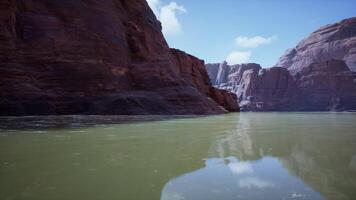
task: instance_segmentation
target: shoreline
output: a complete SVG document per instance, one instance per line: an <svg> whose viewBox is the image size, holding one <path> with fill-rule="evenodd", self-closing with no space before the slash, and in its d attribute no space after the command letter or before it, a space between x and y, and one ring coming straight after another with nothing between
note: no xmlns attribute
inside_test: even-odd
<svg viewBox="0 0 356 200"><path fill-rule="evenodd" d="M281 111L255 112L250 112L234 112L223 114L201 115L54 115L32 116L0 116L0 130L30 130L49 129L72 128L81 128L98 126L113 125L126 124L139 123L161 121L171 120L178 119L189 119L209 117L218 116L225 116L239 114L253 114L257 113L262 114L327 114L355 114L355 111L344 111L340 112L332 111Z"/></svg>

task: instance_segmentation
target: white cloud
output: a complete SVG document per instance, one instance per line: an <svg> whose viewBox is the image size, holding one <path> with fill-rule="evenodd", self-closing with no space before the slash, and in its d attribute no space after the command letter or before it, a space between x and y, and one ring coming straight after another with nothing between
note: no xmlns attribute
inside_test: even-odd
<svg viewBox="0 0 356 200"><path fill-rule="evenodd" d="M276 36L274 36L266 38L261 36L249 37L242 36L238 36L235 40L236 44L241 47L250 48L255 48L261 45L268 44L269 44L278 39L278 37Z"/></svg>
<svg viewBox="0 0 356 200"><path fill-rule="evenodd" d="M228 56L226 60L227 61L229 65L239 64L241 63L245 63L249 62L249 60L252 54L251 51L232 51Z"/></svg>
<svg viewBox="0 0 356 200"><path fill-rule="evenodd" d="M243 178L239 180L239 187L241 188L245 188L249 189L254 188L262 189L274 187L274 184L270 182L262 180L256 177L246 177L248 178Z"/></svg>
<svg viewBox="0 0 356 200"><path fill-rule="evenodd" d="M185 8L182 6L177 5L175 2L171 2L171 3L161 8L160 17L159 17L162 24L163 29L163 33L166 35L173 35L181 33L182 31L181 25L177 18L176 13L181 12L186 12Z"/></svg>
<svg viewBox="0 0 356 200"><path fill-rule="evenodd" d="M169 4L165 5L162 6L160 0L147 0L148 3L151 8L155 14L157 18L161 21L162 25L163 33L166 36L171 36L176 35L182 33L182 27L177 17L178 12L179 13L184 13L187 11L186 10L183 6L179 5L175 2L170 2Z"/></svg>
<svg viewBox="0 0 356 200"><path fill-rule="evenodd" d="M228 167L233 173L237 175L247 173L253 173L253 169L251 165L249 163L243 162L232 162L234 163L230 163L229 162Z"/></svg>

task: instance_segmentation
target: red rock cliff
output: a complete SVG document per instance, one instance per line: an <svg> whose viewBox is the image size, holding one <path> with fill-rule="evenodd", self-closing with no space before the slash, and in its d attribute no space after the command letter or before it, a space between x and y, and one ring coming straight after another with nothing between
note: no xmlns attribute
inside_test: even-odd
<svg viewBox="0 0 356 200"><path fill-rule="evenodd" d="M74 0L70 1L56 0L30 0L26 1L4 0L0 2L0 115L74 114L213 114L226 112L218 103L210 98L208 77L200 60L180 52L179 56L170 50L161 32L161 26L147 4L145 0L108 0L104 1L92 0ZM226 105L227 110L237 105ZM181 61L180 57L190 59Z"/></svg>
<svg viewBox="0 0 356 200"><path fill-rule="evenodd" d="M175 57L175 62L176 61L175 65L179 67L180 73L179 71L180 76L184 78L191 86L196 88L207 96L210 97L222 107L227 110L232 112L239 111L238 101L236 95L226 90L222 90L212 87L209 76L205 67L204 61L197 58L193 56L176 49L171 49L172 53Z"/></svg>

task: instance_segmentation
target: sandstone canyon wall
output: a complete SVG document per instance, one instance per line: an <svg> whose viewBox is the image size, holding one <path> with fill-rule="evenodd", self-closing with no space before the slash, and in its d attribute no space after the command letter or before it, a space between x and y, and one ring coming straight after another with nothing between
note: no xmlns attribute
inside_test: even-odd
<svg viewBox="0 0 356 200"><path fill-rule="evenodd" d="M0 4L0 115L100 114L215 114L238 110L236 99L233 94L212 88L207 74L204 67L204 62L183 52L169 48L161 32L161 25L144 0L115 0L99 1L75 0L71 1L51 0L22 1L18 0L2 0Z"/></svg>
<svg viewBox="0 0 356 200"><path fill-rule="evenodd" d="M281 57L276 66L281 67L288 68L290 72L294 74L309 66L314 63L319 63L331 60L340 60L344 61L351 71L356 71L356 17L352 18L346 19L338 23L327 25L310 34L307 38L304 39L294 48L287 50L285 54Z"/></svg>
<svg viewBox="0 0 356 200"><path fill-rule="evenodd" d="M214 71L208 68L226 68L223 70L217 70L221 72L227 72L228 75L220 76L222 79L216 79L215 82L216 87L230 91L236 94L241 108L244 111L291 111L295 109L293 104L298 97L297 96L298 90L292 76L290 74L287 69L276 67L264 69L259 65L253 63L229 66L224 62L221 64L211 64L207 66L208 72L211 77L214 77Z"/></svg>
<svg viewBox="0 0 356 200"><path fill-rule="evenodd" d="M356 110L356 22L356 18L350 18L335 24L325 26L311 34L309 37L303 40L294 48L281 57L275 67L264 69L260 66L256 64L246 64L229 66L226 62L219 64L207 64L206 66L213 85L218 88L225 89L237 94L241 109L247 111L331 111L329 110L339 111Z"/></svg>

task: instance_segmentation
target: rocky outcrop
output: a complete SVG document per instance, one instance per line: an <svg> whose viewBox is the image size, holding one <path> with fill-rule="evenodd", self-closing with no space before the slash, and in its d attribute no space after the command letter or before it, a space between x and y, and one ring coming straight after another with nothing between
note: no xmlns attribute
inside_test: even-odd
<svg viewBox="0 0 356 200"><path fill-rule="evenodd" d="M184 78L191 86L196 88L200 91L207 95L208 95L211 87L212 87L209 80L209 77L205 68L204 61L177 49L171 49L171 51L173 55L176 59L174 59L175 63L174 63L178 68L178 72L180 77Z"/></svg>
<svg viewBox="0 0 356 200"><path fill-rule="evenodd" d="M237 93L241 106L243 110L254 111L272 111L276 110L281 111L291 111L296 109L295 104L298 97L298 89L292 77L286 69L277 67L272 68L256 70L251 69L244 72L241 79L240 84L238 88Z"/></svg>
<svg viewBox="0 0 356 200"><path fill-rule="evenodd" d="M308 38L304 39L298 46L289 51L283 56L275 67L263 69L257 64L246 64L230 66L225 63L219 64L208 64L206 67L210 77L215 87L228 90L237 94L241 109L245 111L328 111L332 110L337 111L356 110L356 71L356 30L356 18L351 18L332 25L328 25L311 34Z"/></svg>
<svg viewBox="0 0 356 200"><path fill-rule="evenodd" d="M231 66L228 65L226 61L223 62L219 64L208 64L207 67L212 69L208 69L208 73L209 71L211 73L211 77L215 77L210 81L215 85L220 85L227 82L228 80L228 76L231 69Z"/></svg>
<svg viewBox="0 0 356 200"><path fill-rule="evenodd" d="M351 71L356 71L356 17L348 19L346 19L340 22L322 27L303 40L294 48L287 51L280 59L276 66L287 68L294 74L309 66L313 63L317 63L326 62L330 60L341 60L345 62Z"/></svg>
<svg viewBox="0 0 356 200"><path fill-rule="evenodd" d="M282 56L276 66L286 68L292 74L301 93L298 99L298 110L317 111L323 111L334 110L338 111L351 110L356 110L356 28L356 18L350 18L337 23L325 26L314 32L308 37L300 42L297 46Z"/></svg>
<svg viewBox="0 0 356 200"><path fill-rule="evenodd" d="M52 0L24 1L6 0L0 2L0 115L37 115L60 114L213 114L227 112L224 108L211 98L211 90L207 75L204 71L203 62L187 54L169 48L161 32L161 25L144 0L70 1ZM227 110L237 104L233 105L226 105Z"/></svg>
<svg viewBox="0 0 356 200"><path fill-rule="evenodd" d="M329 60L329 61L318 63L313 63L307 67L304 67L296 76L296 82L300 91L300 95L298 98L298 110L319 111L325 111L332 110L337 111L352 110L356 110L356 72L350 72L349 67L341 60Z"/></svg>
<svg viewBox="0 0 356 200"><path fill-rule="evenodd" d="M222 107L226 109L227 111L234 112L240 111L240 109L236 95L236 94L233 93L226 90L223 90L215 88L212 87L210 90L210 94L209 96Z"/></svg>
<svg viewBox="0 0 356 200"><path fill-rule="evenodd" d="M292 109L291 107L298 91L298 90L292 76L290 74L287 69L283 68L275 67L267 69L263 69L259 64L249 63L251 64L232 65L234 66L224 65L228 70L228 74L226 77L225 82L220 82L220 84L216 85L218 88L225 89L234 93L237 94L239 105L240 103L241 110L246 111L263 111L282 110L287 111ZM212 81L214 78L211 68L207 68ZM223 65L215 65L217 69Z"/></svg>
<svg viewBox="0 0 356 200"><path fill-rule="evenodd" d="M212 83L215 87L216 86L221 84L215 84L217 77L217 76L219 69L219 65L221 65L217 63L211 64L213 63L207 63L205 66L210 79L211 85Z"/></svg>
<svg viewBox="0 0 356 200"><path fill-rule="evenodd" d="M231 65L233 66L228 65L226 61L223 62L219 64L207 64L206 67L209 76L212 84L216 87L218 88L222 88L229 91L236 93L238 89L237 85L239 85L243 74L246 70L254 70L258 71L262 69L260 65L253 63L244 64L238 65Z"/></svg>
<svg viewBox="0 0 356 200"><path fill-rule="evenodd" d="M217 89L212 86L210 82L209 76L205 67L204 61L197 58L193 56L181 51L177 49L171 49L172 54L175 56L175 65L179 67L179 75L185 79L191 86L196 88L207 96L211 98L220 106L228 111L233 112L239 111L239 107L236 99L236 95L231 92L226 91L228 90Z"/></svg>

